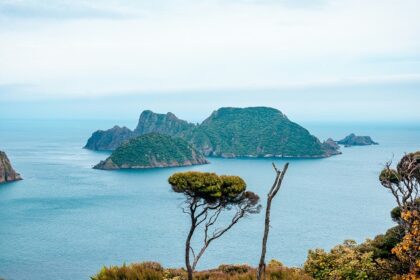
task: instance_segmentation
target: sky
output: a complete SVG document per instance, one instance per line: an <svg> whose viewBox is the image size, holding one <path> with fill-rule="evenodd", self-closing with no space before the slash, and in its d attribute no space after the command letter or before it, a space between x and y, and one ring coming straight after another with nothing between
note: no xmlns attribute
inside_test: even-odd
<svg viewBox="0 0 420 280"><path fill-rule="evenodd" d="M192 121L201 121L212 111L223 106L275 106L294 120L334 121L420 122L420 3L416 0L182 0L127 1L109 0L96 1L80 0L55 1L47 0L0 0L0 118L137 118L141 110L152 109L161 112L171 111Z"/></svg>

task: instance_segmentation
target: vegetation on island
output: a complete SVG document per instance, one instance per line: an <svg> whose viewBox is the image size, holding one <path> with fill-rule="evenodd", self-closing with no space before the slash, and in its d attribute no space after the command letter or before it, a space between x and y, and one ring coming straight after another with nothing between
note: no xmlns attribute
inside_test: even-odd
<svg viewBox="0 0 420 280"><path fill-rule="evenodd" d="M347 147L354 146L376 145L378 145L378 143L372 140L370 136L357 136L353 133L350 134L343 139L336 142Z"/></svg>
<svg viewBox="0 0 420 280"><path fill-rule="evenodd" d="M320 141L301 126L289 120L283 113L276 109L265 107L251 107L249 108L222 108L216 111L199 126L192 131L189 137L196 147L202 150L205 155L228 157L323 157L329 155L323 147Z"/></svg>
<svg viewBox="0 0 420 280"><path fill-rule="evenodd" d="M113 147L115 149L129 139L148 133L158 133L183 138L197 149L207 156L224 157L296 157L317 158L339 154L339 147L326 143L322 143L304 128L288 119L283 113L276 109L265 107L251 107L247 108L220 108L198 126L179 119L173 113L157 114L147 110L142 112L136 129L132 131L126 128L115 127L109 130L95 132L88 141L86 148L96 150L107 150Z"/></svg>
<svg viewBox="0 0 420 280"><path fill-rule="evenodd" d="M166 167L177 166L185 166L197 164L204 164L208 162L201 153L197 151L189 144L185 140L178 138L174 138L167 135L154 133L150 133L132 139L123 144L112 153L111 156L94 167L98 169L117 169L140 168Z"/></svg>
<svg viewBox="0 0 420 280"><path fill-rule="evenodd" d="M397 205L391 212L391 217L397 225L388 230L385 234L381 234L360 244L351 240L347 240L328 251L321 249L309 250L307 259L302 268L287 268L277 261L271 261L267 266L264 279L277 280L285 279L290 280L300 279L305 280L313 279L320 280L414 280L420 279L420 199L419 195L420 175L420 151L404 155L394 170L388 162L379 176L379 181L394 197ZM141 263L129 265L104 267L92 280L109 280L124 279L131 280L154 279L191 279L187 269L165 269L156 263ZM219 280L223 279L250 280L257 279L257 269L246 265L221 265L216 269L194 272L193 279L202 280L206 279ZM192 188L185 178L191 176L184 174L175 176L174 189L186 195L185 190L193 194L201 188L197 187ZM191 179L195 186L204 186L201 182L216 180L215 174L206 179ZM204 189L207 198L207 191L213 189L212 184L206 183ZM221 191L216 191L216 197L221 196ZM208 198L213 199L211 194Z"/></svg>

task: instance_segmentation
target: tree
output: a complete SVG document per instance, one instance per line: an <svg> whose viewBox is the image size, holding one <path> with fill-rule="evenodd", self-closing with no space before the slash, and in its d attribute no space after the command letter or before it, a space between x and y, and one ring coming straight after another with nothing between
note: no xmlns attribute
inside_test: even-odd
<svg viewBox="0 0 420 280"><path fill-rule="evenodd" d="M418 152L406 154L397 165L396 169L391 168L391 162L388 162L379 177L382 186L390 190L398 205L397 209L393 210L393 217L403 228L405 232L402 242L392 249L392 252L403 262L407 263L410 271L409 274L403 276L403 279L417 279L420 275L420 199L419 195L420 169L420 151L416 151Z"/></svg>
<svg viewBox="0 0 420 280"><path fill-rule="evenodd" d="M273 167L276 173L276 177L274 183L271 188L268 194L267 199L267 203L265 217L265 225L263 238L262 245L262 251L259 264L257 271L257 280L265 279L265 269L266 265L265 264L266 246L268 238L270 220L270 216L271 206L272 200L279 190L281 186L284 176L288 168L289 163L286 163L282 171L277 169L273 162Z"/></svg>
<svg viewBox="0 0 420 280"><path fill-rule="evenodd" d="M229 230L244 217L250 214L259 213L261 206L259 203L259 197L254 193L246 190L246 184L243 179L237 176L219 176L215 173L197 172L183 172L173 174L168 180L173 190L178 193L182 193L185 197L183 212L189 215L191 220L190 228L185 245L185 262L188 274L188 279L192 280L194 271L198 262L206 250L213 241L219 238ZM201 224L204 232L203 243L202 247L196 255L191 245L192 238L196 230ZM214 229L222 211L235 209L234 214L229 223L223 227ZM191 265L190 252L193 256L193 261Z"/></svg>

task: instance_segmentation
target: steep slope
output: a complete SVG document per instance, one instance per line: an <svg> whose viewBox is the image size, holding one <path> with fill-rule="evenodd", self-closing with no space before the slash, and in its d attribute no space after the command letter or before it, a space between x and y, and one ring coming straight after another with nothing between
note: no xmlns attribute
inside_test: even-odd
<svg viewBox="0 0 420 280"><path fill-rule="evenodd" d="M204 156L184 140L180 138L174 138L170 136L156 133L150 133L132 139L118 147L106 160L99 163L93 168L110 170L115 169L137 169L163 167L185 166L208 163Z"/></svg>
<svg viewBox="0 0 420 280"><path fill-rule="evenodd" d="M20 174L15 171L12 166L5 152L1 151L0 152L0 183L10 182L20 180L22 180Z"/></svg>
<svg viewBox="0 0 420 280"><path fill-rule="evenodd" d="M195 125L187 122L176 117L173 113L169 112L166 114L158 114L153 112L149 110L144 110L141 114L139 118L138 124L134 132L137 135L142 135L153 132L158 133L174 136L187 130L194 128Z"/></svg>
<svg viewBox="0 0 420 280"><path fill-rule="evenodd" d="M135 137L149 133L159 133L172 136L176 136L195 127L195 125L179 119L172 113L168 112L167 114L158 114L148 110L146 110L141 113L136 129L133 131L125 127L114 126L113 128L104 131L100 130L94 132L87 142L84 148L94 150L114 150L126 141Z"/></svg>
<svg viewBox="0 0 420 280"><path fill-rule="evenodd" d="M114 150L118 147L124 142L130 139L136 135L129 129L125 127L114 126L113 128L106 130L99 130L93 133L91 137L88 140L84 148L94 150Z"/></svg>
<svg viewBox="0 0 420 280"><path fill-rule="evenodd" d="M283 113L276 109L265 107L251 107L249 108L222 108L216 111L199 126L188 135L194 146L208 156L233 157L325 157L333 154L324 148L318 139L301 126L289 120Z"/></svg>

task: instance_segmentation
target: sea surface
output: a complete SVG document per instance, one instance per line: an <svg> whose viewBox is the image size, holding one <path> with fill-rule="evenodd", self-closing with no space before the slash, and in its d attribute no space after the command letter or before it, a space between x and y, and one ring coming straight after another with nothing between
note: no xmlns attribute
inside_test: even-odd
<svg viewBox="0 0 420 280"><path fill-rule="evenodd" d="M0 279L88 279L104 266L150 260L157 261L166 267L180 267L184 265L184 243L189 224L188 216L181 212L182 195L172 192L166 180L174 172L191 170L208 171L242 176L246 180L248 189L260 194L264 206L267 192L273 183L275 174L271 165L273 161L280 169L286 161L281 159L222 159L210 158L211 164L193 167L124 171L105 171L92 169L93 165L107 157L108 153L90 151L82 148L93 131L112 127L116 121L0 120L0 150L6 151L16 170L22 174L24 180L0 185ZM290 159L290 166L280 191L273 203L271 227L268 244L267 260L275 258L290 266L302 266L310 248L328 249L348 238L359 242L384 232L393 225L388 212L395 206L391 195L378 183L378 175L385 162L393 159L395 163L404 153L420 149L420 125L316 124L303 124L313 134L323 140L329 137L339 139L352 132L361 135L369 135L381 145L360 147L342 148L344 154L324 159ZM229 232L211 245L201 261L199 269L215 267L223 263L245 263L256 265L259 258L264 221L263 213L243 219ZM118 122L134 128L134 122ZM222 222L228 219L230 212L226 212Z"/></svg>

